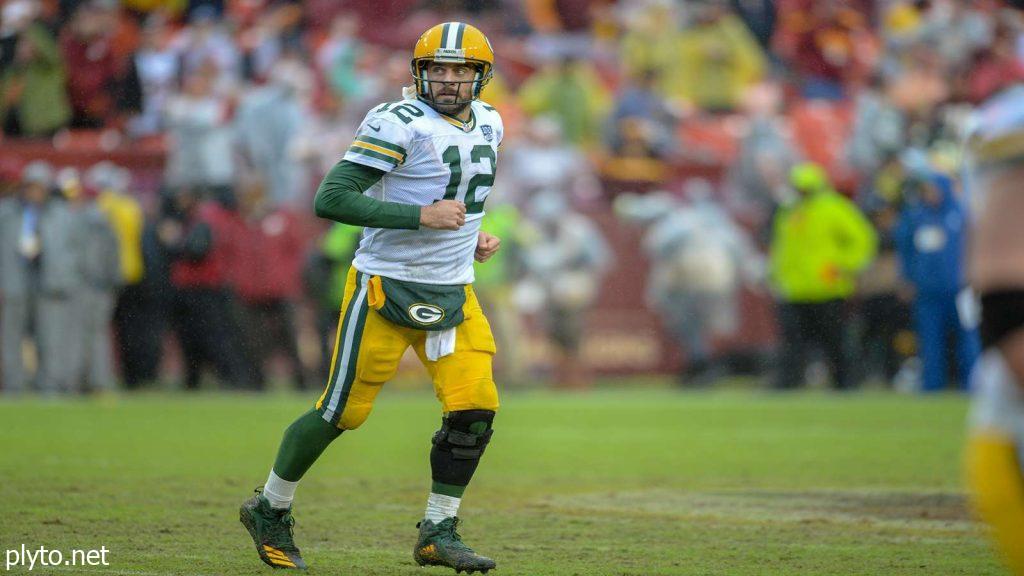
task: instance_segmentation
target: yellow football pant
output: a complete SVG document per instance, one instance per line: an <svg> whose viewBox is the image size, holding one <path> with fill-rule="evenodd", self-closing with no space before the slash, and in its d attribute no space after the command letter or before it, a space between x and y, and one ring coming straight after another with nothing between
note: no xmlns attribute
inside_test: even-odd
<svg viewBox="0 0 1024 576"><path fill-rule="evenodd" d="M1024 576L1024 472L1018 459L1017 448L1011 438L996 433L974 432L968 445L966 463L968 482L972 495L974 505L981 518L992 527L997 545L1013 574L1017 576Z"/></svg>
<svg viewBox="0 0 1024 576"><path fill-rule="evenodd" d="M434 361L428 361L425 351L426 331L397 325L385 319L369 305L375 298L374 287L369 276L351 267L348 275L327 387L315 405L324 419L345 430L357 429L369 416L374 400L384 383L393 377L406 350L412 346L431 376L435 392L444 412L478 409L497 410L499 404L492 372L492 361L496 348L489 324L471 287L466 285L466 301L463 308L464 320L456 329L455 352Z"/></svg>

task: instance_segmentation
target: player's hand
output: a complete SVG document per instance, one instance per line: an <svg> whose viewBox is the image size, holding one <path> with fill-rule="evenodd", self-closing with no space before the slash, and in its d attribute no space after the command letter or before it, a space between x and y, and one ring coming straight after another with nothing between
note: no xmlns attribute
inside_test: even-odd
<svg viewBox="0 0 1024 576"><path fill-rule="evenodd" d="M465 203L454 200L441 200L428 206L421 207L420 218L420 223L421 227L443 230L457 230L465 224L466 208Z"/></svg>
<svg viewBox="0 0 1024 576"><path fill-rule="evenodd" d="M499 238L485 232L479 232L477 245L475 253L475 260L482 263L491 258L498 250L501 242Z"/></svg>

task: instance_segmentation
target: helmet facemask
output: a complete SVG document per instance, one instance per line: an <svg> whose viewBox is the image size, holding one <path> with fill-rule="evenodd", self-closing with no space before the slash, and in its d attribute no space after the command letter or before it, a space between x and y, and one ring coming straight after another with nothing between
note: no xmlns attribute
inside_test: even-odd
<svg viewBox="0 0 1024 576"><path fill-rule="evenodd" d="M426 103L439 112L451 116L456 116L479 97L481 91L491 78L493 74L489 63L471 60L456 60L421 58L412 61L411 68L418 98ZM472 80L434 80L429 77L428 68L432 62L463 64L470 66L476 70ZM455 85L455 100L451 102L439 102L437 98L446 85ZM472 84L471 94L469 100L460 98L465 84Z"/></svg>

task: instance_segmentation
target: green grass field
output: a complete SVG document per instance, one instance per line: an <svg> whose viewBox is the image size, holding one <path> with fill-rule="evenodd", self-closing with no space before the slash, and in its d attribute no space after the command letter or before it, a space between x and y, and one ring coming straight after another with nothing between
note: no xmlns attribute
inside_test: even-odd
<svg viewBox="0 0 1024 576"><path fill-rule="evenodd" d="M460 510L466 542L499 561L497 575L928 575L1002 575L981 530L971 520L963 494L960 465L967 402L961 397L905 397L887 393L770 395L742 391L679 393L671 390L618 388L582 395L529 392L505 394L493 442ZM0 552L23 545L61 549L108 547L109 568L35 568L38 574L247 575L272 572L259 562L237 517L237 506L264 480L284 427L312 401L300 396L203 395L190 397L163 394L80 402L20 400L0 404ZM429 438L440 422L435 401L428 393L385 391L363 429L341 436L304 480L296 497L297 540L315 575L444 575L449 569L416 567L410 554L429 483Z"/></svg>

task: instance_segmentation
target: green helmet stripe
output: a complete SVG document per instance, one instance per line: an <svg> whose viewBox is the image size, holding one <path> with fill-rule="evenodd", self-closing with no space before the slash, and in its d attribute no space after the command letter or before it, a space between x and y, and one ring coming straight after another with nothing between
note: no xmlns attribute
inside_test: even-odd
<svg viewBox="0 0 1024 576"><path fill-rule="evenodd" d="M451 23L444 23L442 30L442 34L439 48L446 48L448 43Z"/></svg>
<svg viewBox="0 0 1024 576"><path fill-rule="evenodd" d="M455 48L460 50L463 46L462 45L465 28L465 24L461 23L456 23L457 31L455 41Z"/></svg>

